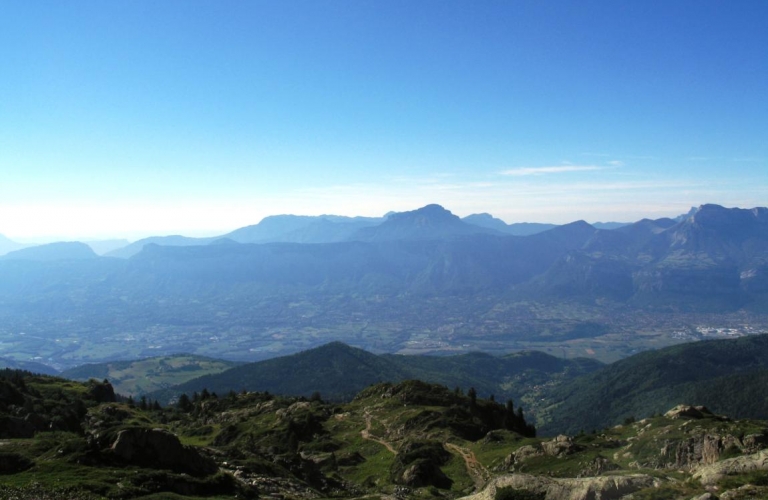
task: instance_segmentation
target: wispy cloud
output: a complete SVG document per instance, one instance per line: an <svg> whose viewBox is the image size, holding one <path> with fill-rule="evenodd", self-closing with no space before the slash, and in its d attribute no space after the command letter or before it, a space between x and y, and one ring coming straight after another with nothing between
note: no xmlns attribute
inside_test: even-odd
<svg viewBox="0 0 768 500"><path fill-rule="evenodd" d="M626 164L622 161L618 160L614 160L612 161L608 161L607 164L613 167L620 167L625 165Z"/></svg>
<svg viewBox="0 0 768 500"><path fill-rule="evenodd" d="M553 174L601 170L605 168L603 167L592 165L562 165L560 166L532 167L523 167L506 170L501 172L501 175L510 176L529 176Z"/></svg>

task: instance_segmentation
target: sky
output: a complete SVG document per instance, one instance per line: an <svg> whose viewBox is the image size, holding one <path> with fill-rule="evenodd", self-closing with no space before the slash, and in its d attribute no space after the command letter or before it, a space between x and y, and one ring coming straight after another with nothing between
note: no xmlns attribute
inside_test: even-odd
<svg viewBox="0 0 768 500"><path fill-rule="evenodd" d="M626 221L677 215L706 202L747 208L768 205L768 2L759 0L695 1L361 0L248 1L242 0L85 1L7 0L0 5L0 233L15 240L130 238L162 234L213 235L258 222L267 215L291 213L380 216L437 202L459 216L487 212L508 222Z"/></svg>

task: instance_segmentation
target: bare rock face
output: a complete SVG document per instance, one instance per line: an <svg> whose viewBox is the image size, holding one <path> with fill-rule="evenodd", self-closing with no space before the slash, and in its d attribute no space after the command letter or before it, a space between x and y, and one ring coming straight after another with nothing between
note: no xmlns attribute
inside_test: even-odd
<svg viewBox="0 0 768 500"><path fill-rule="evenodd" d="M464 497L460 500L491 500L495 498L497 488L506 487L529 491L535 494L544 495L545 500L618 500L640 489L657 486L653 477L639 474L635 475L609 476L572 479L568 478L553 478L523 474L512 474L495 478L484 490L476 494Z"/></svg>
<svg viewBox="0 0 768 500"><path fill-rule="evenodd" d="M214 461L206 457L201 456L194 448L182 445L175 435L163 429L131 428L120 431L111 447L112 452L121 459L133 464L172 470L198 476L204 476L216 472L218 468Z"/></svg>
<svg viewBox="0 0 768 500"><path fill-rule="evenodd" d="M749 434L743 438L743 451L747 453L754 453L767 447L768 445L768 436L764 434Z"/></svg>
<svg viewBox="0 0 768 500"><path fill-rule="evenodd" d="M580 450L581 448L573 442L573 438L565 435L560 435L550 441L540 443L544 453L550 456L557 457L568 455Z"/></svg>
<svg viewBox="0 0 768 500"><path fill-rule="evenodd" d="M728 475L737 474L755 471L764 471L768 470L768 450L764 450L757 453L724 460L713 464L701 467L693 474L693 478L698 480L704 485L713 485Z"/></svg>
<svg viewBox="0 0 768 500"><path fill-rule="evenodd" d="M725 449L732 448L742 449L742 443L735 437L730 435L720 436L712 434L700 434L681 441L665 444L660 451L660 466L667 468L688 469L717 462Z"/></svg>
<svg viewBox="0 0 768 500"><path fill-rule="evenodd" d="M506 457L502 466L503 470L509 470L531 458L545 455L543 449L539 446L525 445Z"/></svg>

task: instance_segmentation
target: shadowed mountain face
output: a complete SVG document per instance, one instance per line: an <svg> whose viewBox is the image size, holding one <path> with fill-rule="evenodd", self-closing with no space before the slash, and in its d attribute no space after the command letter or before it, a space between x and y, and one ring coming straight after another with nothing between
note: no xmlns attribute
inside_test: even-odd
<svg viewBox="0 0 768 500"><path fill-rule="evenodd" d="M587 359L565 360L539 352L526 352L497 357L481 353L475 353L445 357L388 355L378 355L338 342L331 343L291 355L235 367L221 373L203 376L168 389L153 393L150 397L166 401L172 399L183 393L191 394L206 389L222 394L232 390L266 391L276 394L309 396L317 391L325 398L333 400L351 399L358 392L375 383L417 379L465 389L473 387L484 396L494 394L502 400L521 397L529 387L554 380L569 379L599 369L603 364Z"/></svg>
<svg viewBox="0 0 768 500"><path fill-rule="evenodd" d="M619 361L576 379L550 391L543 406L557 405L557 410L541 428L546 433L577 432L582 429L599 429L619 423L627 417L646 417L682 402L706 406L716 412L726 411L735 417L768 418L768 400L764 397L765 385L768 380L768 335L758 335L732 340L704 341L641 353Z"/></svg>
<svg viewBox="0 0 768 500"><path fill-rule="evenodd" d="M7 254L9 252L15 251L21 249L25 247L25 245L16 242L0 234L0 256Z"/></svg>

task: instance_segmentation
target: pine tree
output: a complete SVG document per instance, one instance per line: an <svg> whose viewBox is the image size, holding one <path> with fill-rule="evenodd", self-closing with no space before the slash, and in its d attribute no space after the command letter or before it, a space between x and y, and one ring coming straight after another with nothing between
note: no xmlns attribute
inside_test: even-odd
<svg viewBox="0 0 768 500"><path fill-rule="evenodd" d="M470 400L470 405L471 409L476 407L477 399L477 393L474 387L471 387L467 393L468 396Z"/></svg>
<svg viewBox="0 0 768 500"><path fill-rule="evenodd" d="M184 412L189 412L193 407L192 403L186 393L180 395L176 406L180 410Z"/></svg>

